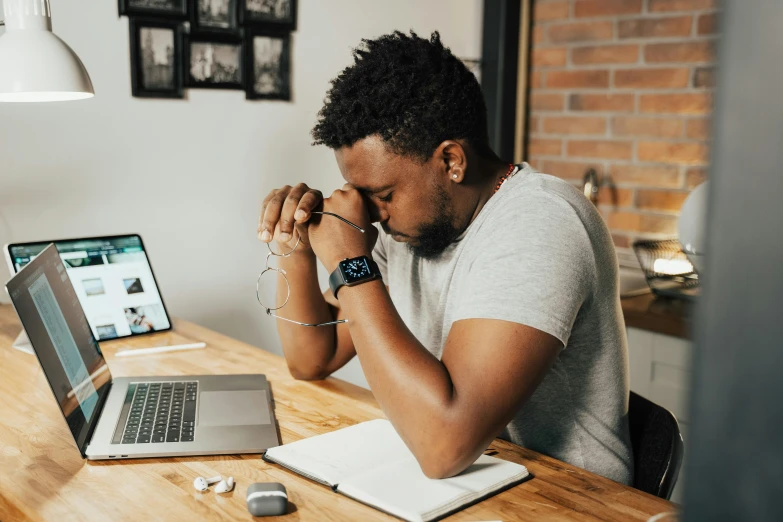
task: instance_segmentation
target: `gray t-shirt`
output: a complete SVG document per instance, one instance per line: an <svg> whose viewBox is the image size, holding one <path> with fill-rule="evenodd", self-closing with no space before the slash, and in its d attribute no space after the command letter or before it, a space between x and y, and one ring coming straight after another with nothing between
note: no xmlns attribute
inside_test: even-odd
<svg viewBox="0 0 783 522"><path fill-rule="evenodd" d="M439 360L452 324L462 319L483 318L510 321L536 328L559 339L564 346L552 368L529 400L502 433L501 438L626 484L631 483L633 468L627 418L629 389L627 344L618 291L618 267L612 239L596 208L575 188L557 178L537 172L524 163L517 174L511 178L492 196L465 232L437 258L428 260L412 255L404 243L398 243L382 232L373 252L399 314L415 336Z"/></svg>

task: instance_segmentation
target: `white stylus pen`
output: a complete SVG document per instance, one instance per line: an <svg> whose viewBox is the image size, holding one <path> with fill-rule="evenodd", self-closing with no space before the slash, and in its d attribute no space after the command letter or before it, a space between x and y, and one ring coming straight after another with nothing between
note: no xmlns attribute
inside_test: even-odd
<svg viewBox="0 0 783 522"><path fill-rule="evenodd" d="M159 347L138 349L122 350L117 352L115 355L119 357L130 356L152 354L175 351L187 350L205 348L207 343L201 342L196 343L186 344Z"/></svg>

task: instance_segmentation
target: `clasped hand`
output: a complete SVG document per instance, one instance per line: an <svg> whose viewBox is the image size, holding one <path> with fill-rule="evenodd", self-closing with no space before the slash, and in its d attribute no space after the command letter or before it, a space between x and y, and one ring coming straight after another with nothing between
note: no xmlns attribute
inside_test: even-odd
<svg viewBox="0 0 783 522"><path fill-rule="evenodd" d="M258 228L259 239L267 243L274 240L289 252L300 240L296 255L315 255L324 265L329 272L333 271L341 260L364 255L370 256L377 237L377 229L372 225L367 201L358 190L348 184L333 192L329 198L323 198L322 192L310 188L302 182L294 187L286 186L271 191L264 200L260 214ZM314 210L334 213L364 229L366 233L362 233L338 219L313 213Z"/></svg>

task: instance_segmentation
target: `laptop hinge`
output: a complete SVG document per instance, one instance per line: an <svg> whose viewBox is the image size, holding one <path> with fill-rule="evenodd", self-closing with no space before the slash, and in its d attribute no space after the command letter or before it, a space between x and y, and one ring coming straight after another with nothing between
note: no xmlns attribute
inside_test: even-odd
<svg viewBox="0 0 783 522"><path fill-rule="evenodd" d="M85 441L82 448L79 448L83 458L87 457L86 453L89 447L93 435L102 414L105 405L113 385L113 378L105 385L106 388L106 392L99 396L99 402L96 408L97 412L94 420L85 438Z"/></svg>

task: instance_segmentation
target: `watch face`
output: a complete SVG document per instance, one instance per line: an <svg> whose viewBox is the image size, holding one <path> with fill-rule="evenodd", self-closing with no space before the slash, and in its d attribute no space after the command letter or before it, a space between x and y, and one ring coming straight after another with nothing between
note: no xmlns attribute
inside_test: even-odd
<svg viewBox="0 0 783 522"><path fill-rule="evenodd" d="M372 270L371 270L365 257L358 258L342 261L340 264L347 284L363 280L373 275Z"/></svg>

